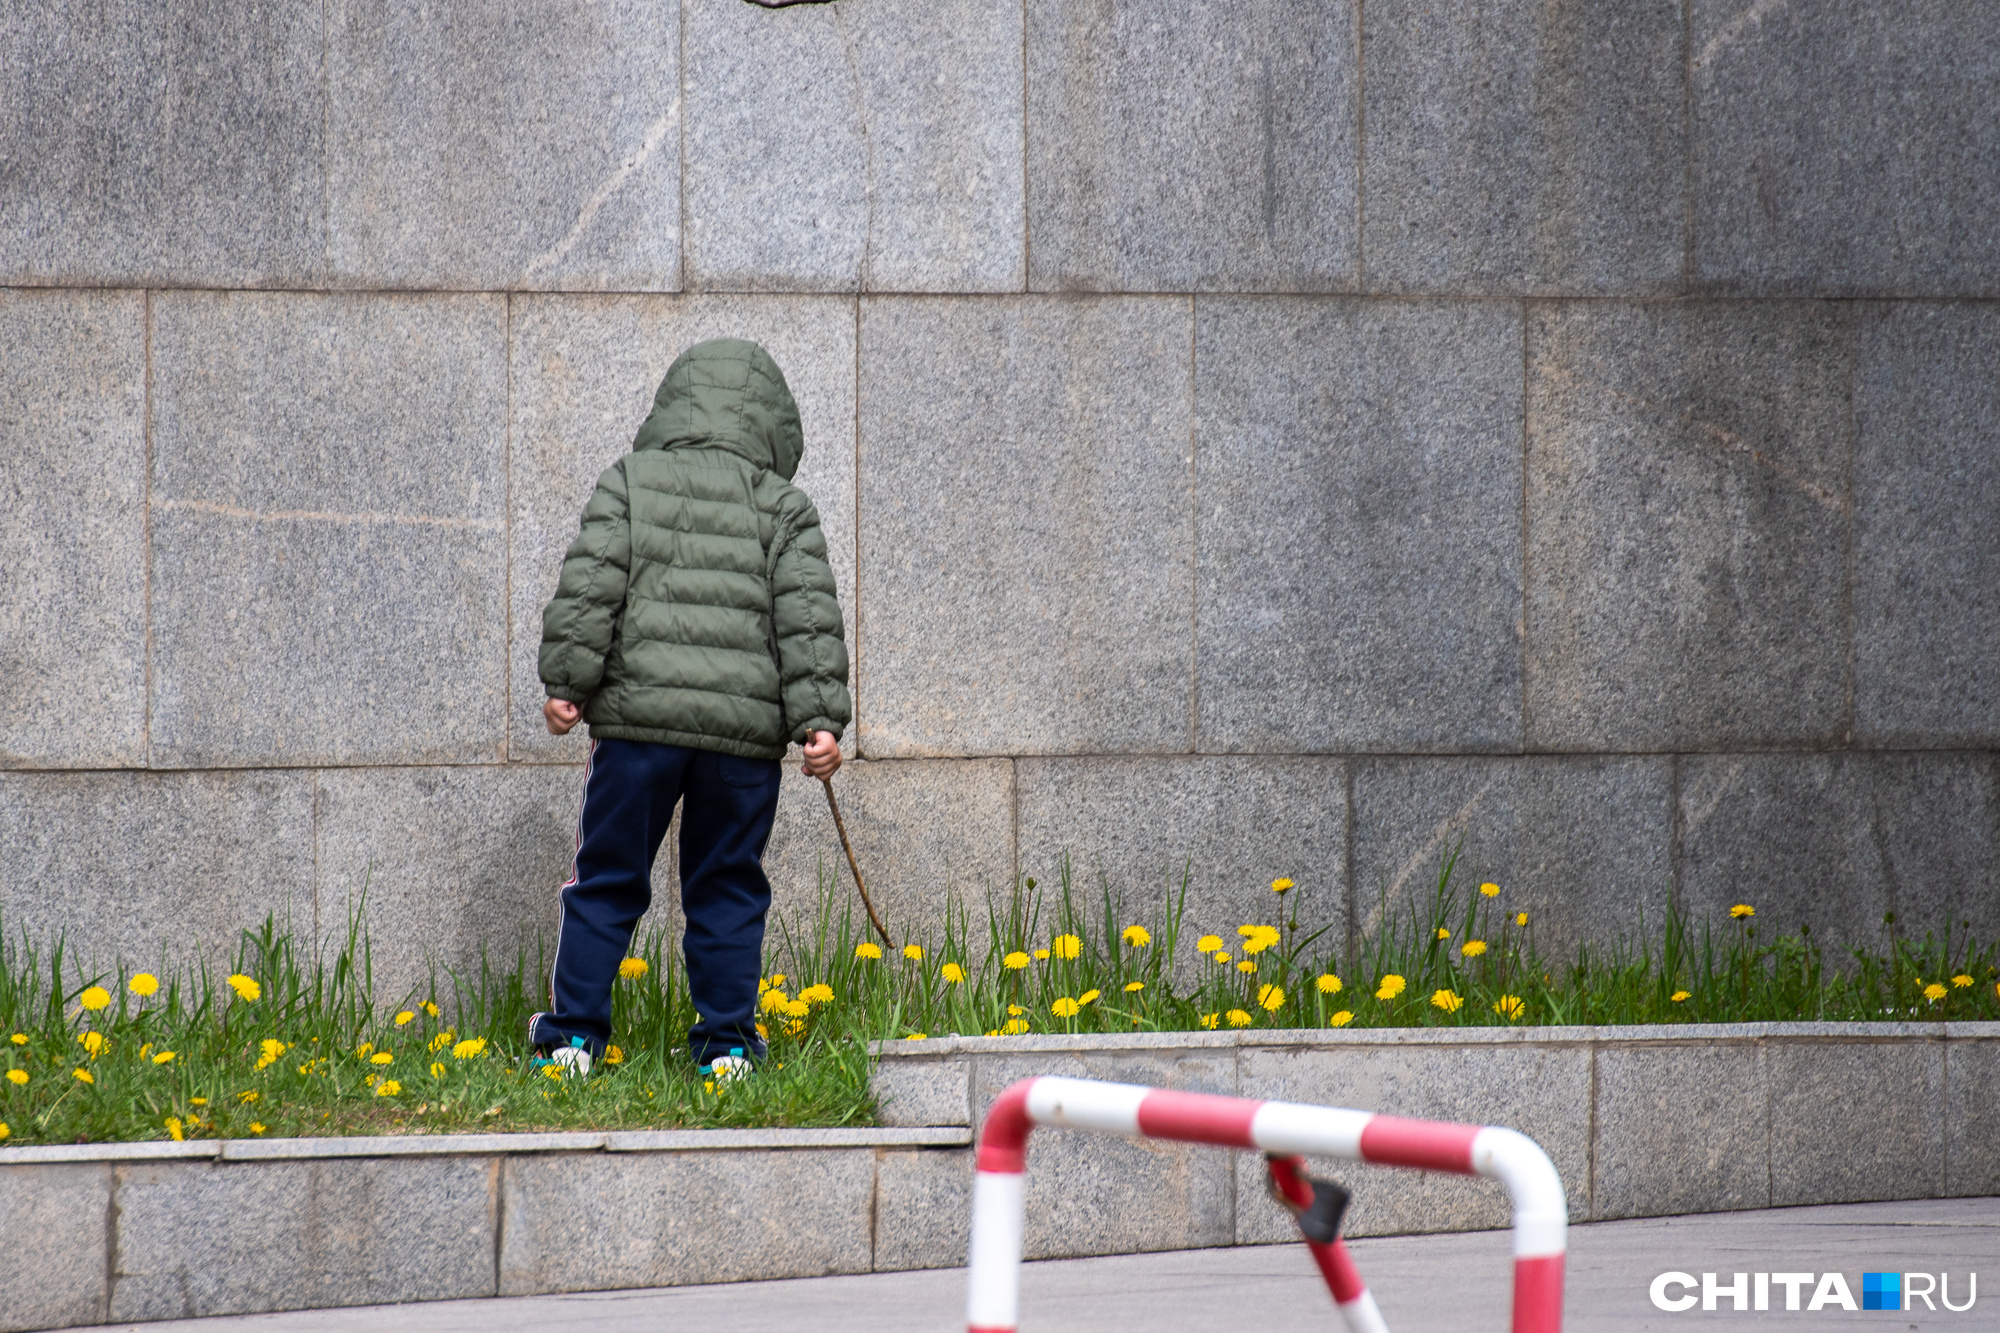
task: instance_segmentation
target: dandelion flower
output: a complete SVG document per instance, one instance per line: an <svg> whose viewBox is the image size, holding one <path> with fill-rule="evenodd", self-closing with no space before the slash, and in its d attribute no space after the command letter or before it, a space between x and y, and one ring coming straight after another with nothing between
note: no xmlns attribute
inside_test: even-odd
<svg viewBox="0 0 2000 1333"><path fill-rule="evenodd" d="M1212 1013L1201 1016L1199 1021L1202 1028L1209 1029L1214 1029L1218 1027L1220 1019L1220 1013Z"/></svg>
<svg viewBox="0 0 2000 1333"><path fill-rule="evenodd" d="M1521 912L1516 915L1515 921L1516 927L1527 927L1529 920L1529 915L1525 912Z"/></svg>
<svg viewBox="0 0 2000 1333"><path fill-rule="evenodd" d="M1394 999L1404 991L1407 983L1401 975L1391 973L1382 976L1375 998L1385 1001Z"/></svg>
<svg viewBox="0 0 2000 1333"><path fill-rule="evenodd" d="M370 1063L380 1066L384 1066L393 1062L394 1057L392 1052L384 1050L378 1052L370 1057Z"/></svg>
<svg viewBox="0 0 2000 1333"><path fill-rule="evenodd" d="M383 1080L376 1086L374 1095L378 1097L386 1097L398 1095L401 1091L400 1084L394 1080Z"/></svg>
<svg viewBox="0 0 2000 1333"><path fill-rule="evenodd" d="M1933 982L1925 987L1923 991L1924 997L1934 1002L1942 1000L1948 995L1946 987L1941 984Z"/></svg>
<svg viewBox="0 0 2000 1333"><path fill-rule="evenodd" d="M6 1076L9 1081L17 1085L25 1085L29 1082L31 1077L27 1071L19 1069L8 1070Z"/></svg>
<svg viewBox="0 0 2000 1333"><path fill-rule="evenodd" d="M834 1003L835 994L831 986L825 983L819 983L800 990L797 998L808 1003L820 1005Z"/></svg>
<svg viewBox="0 0 2000 1333"><path fill-rule="evenodd" d="M365 1057L372 1053L375 1049L372 1042L364 1042L355 1048L355 1053L357 1057Z"/></svg>
<svg viewBox="0 0 2000 1333"><path fill-rule="evenodd" d="M618 1064L623 1062L625 1058L622 1049L615 1045L608 1045L604 1056L606 1064Z"/></svg>
<svg viewBox="0 0 2000 1333"><path fill-rule="evenodd" d="M1497 883L1488 882L1480 884L1479 889L1480 893L1487 897L1496 897L1500 892L1500 887Z"/></svg>
<svg viewBox="0 0 2000 1333"><path fill-rule="evenodd" d="M963 984L966 979L966 973L963 966L956 962L946 962L940 969L940 977L949 984Z"/></svg>
<svg viewBox="0 0 2000 1333"><path fill-rule="evenodd" d="M1752 905L1738 903L1730 908L1730 915L1732 919L1742 919L1754 917L1755 909Z"/></svg>
<svg viewBox="0 0 2000 1333"><path fill-rule="evenodd" d="M913 1041L920 1041L928 1039L928 1034L923 1032L912 1032L905 1035L904 1040Z"/></svg>
<svg viewBox="0 0 2000 1333"><path fill-rule="evenodd" d="M159 982L156 976L142 972L131 977L128 982L130 992L142 998L150 997L156 993L159 987Z"/></svg>
<svg viewBox="0 0 2000 1333"><path fill-rule="evenodd" d="M1061 934L1052 939L1052 949L1056 957L1065 960L1075 960L1080 956L1081 948L1080 938L1073 934Z"/></svg>
<svg viewBox="0 0 2000 1333"><path fill-rule="evenodd" d="M1126 984L1123 989L1125 993L1136 993L1144 990L1145 983L1141 981L1134 981Z"/></svg>
<svg viewBox="0 0 2000 1333"><path fill-rule="evenodd" d="M260 1043L260 1055L255 1067L260 1070L275 1062L287 1048L286 1044L275 1039L267 1038Z"/></svg>
<svg viewBox="0 0 2000 1333"><path fill-rule="evenodd" d="M1275 984L1266 984L1259 988L1257 999L1261 1007L1270 1012L1274 1012L1283 1005L1285 998L1285 991Z"/></svg>
<svg viewBox="0 0 2000 1333"><path fill-rule="evenodd" d="M864 940L856 945L854 952L856 958L868 960L879 960L882 956L880 948L871 941Z"/></svg>
<svg viewBox="0 0 2000 1333"><path fill-rule="evenodd" d="M239 1102L244 1104L253 1103L260 1100L260 1092L256 1090L248 1090L238 1094L238 1098Z"/></svg>
<svg viewBox="0 0 2000 1333"><path fill-rule="evenodd" d="M1295 887L1295 883L1291 878L1281 877L1272 881L1270 887L1273 892L1282 895Z"/></svg>
<svg viewBox="0 0 2000 1333"><path fill-rule="evenodd" d="M1968 974L1954 975L1950 980L1953 987L1958 988L1969 988L1974 985L1974 978Z"/></svg>
<svg viewBox="0 0 2000 1333"><path fill-rule="evenodd" d="M420 1006L429 1016L434 1018L439 1016L440 1011L438 1006L433 1002L427 1001Z"/></svg>
<svg viewBox="0 0 2000 1333"><path fill-rule="evenodd" d="M1019 1035L1030 1031L1030 1024L1025 1017L1011 1019L1000 1029L1001 1035Z"/></svg>
<svg viewBox="0 0 2000 1333"><path fill-rule="evenodd" d="M1249 960L1244 960L1236 964L1237 970L1245 974L1254 974L1257 970L1257 962Z"/></svg>
<svg viewBox="0 0 2000 1333"><path fill-rule="evenodd" d="M109 992L98 986L91 986L82 991L78 998L82 1008L93 1012L100 1011L109 1005L111 998Z"/></svg>
<svg viewBox="0 0 2000 1333"><path fill-rule="evenodd" d="M1078 998L1079 1004L1087 1006L1100 998L1101 994L1099 990L1093 988L1085 991Z"/></svg>
<svg viewBox="0 0 2000 1333"><path fill-rule="evenodd" d="M0 1121L0 1141L3 1141L11 1136L11 1128L5 1123Z"/></svg>
<svg viewBox="0 0 2000 1333"><path fill-rule="evenodd" d="M1504 994L1492 1006L1493 1011L1511 1020L1519 1017L1525 1007L1519 996Z"/></svg>
<svg viewBox="0 0 2000 1333"><path fill-rule="evenodd" d="M1007 1007L1007 1011L1010 1016L1021 1016L1027 1011L1019 1005L1010 1003Z"/></svg>
<svg viewBox="0 0 2000 1333"><path fill-rule="evenodd" d="M13 1044L21 1046L28 1044L29 1039L26 1034L20 1033L14 1033L10 1039Z"/></svg>
<svg viewBox="0 0 2000 1333"><path fill-rule="evenodd" d="M1463 1004L1462 998L1452 991L1445 989L1441 989L1434 992L1430 1002L1434 1006L1448 1013L1457 1011Z"/></svg>
<svg viewBox="0 0 2000 1333"><path fill-rule="evenodd" d="M1684 990L1677 990L1670 995L1670 1002L1676 1003L1680 1003L1690 998L1691 992Z"/></svg>
<svg viewBox="0 0 2000 1333"><path fill-rule="evenodd" d="M451 1052L454 1059L465 1060L477 1057L485 1052L488 1043L486 1038L472 1038L457 1043L452 1047Z"/></svg>
<svg viewBox="0 0 2000 1333"><path fill-rule="evenodd" d="M1026 968L1030 960L1027 953L1020 951L1014 951L1005 955L1003 959L1003 965L1006 969L1018 971Z"/></svg>
<svg viewBox="0 0 2000 1333"><path fill-rule="evenodd" d="M267 1128L264 1124L257 1122L252 1122L249 1128L254 1134L261 1135L265 1133Z"/></svg>
<svg viewBox="0 0 2000 1333"><path fill-rule="evenodd" d="M107 1044L105 1037L101 1033L94 1031L88 1031L78 1035L77 1039L89 1055L94 1058L101 1053Z"/></svg>
<svg viewBox="0 0 2000 1333"><path fill-rule="evenodd" d="M1353 1021L1352 1011L1340 1010L1329 1018L1329 1027L1345 1027Z"/></svg>
<svg viewBox="0 0 2000 1333"><path fill-rule="evenodd" d="M1447 940L1451 937L1451 933L1447 928L1439 927L1436 930L1435 938L1439 941Z"/></svg>
<svg viewBox="0 0 2000 1333"><path fill-rule="evenodd" d="M1126 928L1121 934L1122 941L1128 946L1134 948L1144 948L1149 946L1151 942L1151 935L1143 926L1135 924Z"/></svg>
<svg viewBox="0 0 2000 1333"><path fill-rule="evenodd" d="M1080 1005L1076 999L1065 996L1057 999L1051 1006L1051 1010L1056 1016L1064 1018L1074 1017L1080 1011Z"/></svg>
<svg viewBox="0 0 2000 1333"><path fill-rule="evenodd" d="M94 1077L89 1070L81 1068L75 1068L73 1071L73 1077L78 1081L88 1084L94 1084Z"/></svg>
<svg viewBox="0 0 2000 1333"><path fill-rule="evenodd" d="M394 1015L393 1022L396 1027L404 1027L414 1020L415 1016L414 1011L404 1010Z"/></svg>
<svg viewBox="0 0 2000 1333"><path fill-rule="evenodd" d="M1324 994L1335 994L1343 990L1343 983L1337 975L1326 973L1319 976L1316 980L1317 989Z"/></svg>
<svg viewBox="0 0 2000 1333"><path fill-rule="evenodd" d="M618 967L618 977L627 980L637 980L644 977L650 969L647 961L642 958L629 956L622 959Z"/></svg>
<svg viewBox="0 0 2000 1333"><path fill-rule="evenodd" d="M1205 954L1210 954L1222 947L1222 941L1219 936L1211 934L1200 937L1196 943L1197 950Z"/></svg>
<svg viewBox="0 0 2000 1333"><path fill-rule="evenodd" d="M1485 941L1474 939L1470 939L1463 942L1460 952L1463 957L1476 957L1483 954L1488 950Z"/></svg>
<svg viewBox="0 0 2000 1333"><path fill-rule="evenodd" d="M1247 925L1240 928L1238 933L1246 939L1242 947L1245 954L1254 954L1262 952L1278 943L1282 937L1280 931L1273 927L1257 925L1253 926Z"/></svg>
<svg viewBox="0 0 2000 1333"><path fill-rule="evenodd" d="M261 988L258 982L249 976L240 974L232 974L226 980L239 999L245 1002L255 1002L261 998Z"/></svg>
<svg viewBox="0 0 2000 1333"><path fill-rule="evenodd" d="M1230 1025L1234 1027L1242 1027L1250 1025L1253 1017L1246 1011L1241 1009L1232 1009L1227 1012L1226 1017Z"/></svg>
<svg viewBox="0 0 2000 1333"><path fill-rule="evenodd" d="M771 975L770 981L773 986L780 986L785 985L788 979L786 974L780 973L775 973Z"/></svg>
<svg viewBox="0 0 2000 1333"><path fill-rule="evenodd" d="M1033 951L1033 957L1039 961L1045 961L1050 958L1050 949L1038 949Z"/></svg>
<svg viewBox="0 0 2000 1333"><path fill-rule="evenodd" d="M1232 955L1226 950L1217 949L1211 956L1214 961L1219 964L1227 964L1232 961Z"/></svg>
<svg viewBox="0 0 2000 1333"><path fill-rule="evenodd" d="M787 1017L796 1020L802 1020L810 1015L811 1007L804 999L796 999L789 1002L784 1006L783 1011Z"/></svg>
<svg viewBox="0 0 2000 1333"><path fill-rule="evenodd" d="M183 1123L179 1118L170 1116L164 1120L164 1125L171 1139L177 1142L184 1141Z"/></svg>
<svg viewBox="0 0 2000 1333"><path fill-rule="evenodd" d="M154 1064L163 1066L172 1062L176 1059L176 1052L170 1050L157 1053L151 1057Z"/></svg>
<svg viewBox="0 0 2000 1333"><path fill-rule="evenodd" d="M768 990L760 997L759 1006L764 1012L776 1012L781 1011L791 998L782 990L773 988Z"/></svg>
<svg viewBox="0 0 2000 1333"><path fill-rule="evenodd" d="M923 949L917 944L908 944L902 949L902 954L905 959L912 961L920 961L923 957Z"/></svg>

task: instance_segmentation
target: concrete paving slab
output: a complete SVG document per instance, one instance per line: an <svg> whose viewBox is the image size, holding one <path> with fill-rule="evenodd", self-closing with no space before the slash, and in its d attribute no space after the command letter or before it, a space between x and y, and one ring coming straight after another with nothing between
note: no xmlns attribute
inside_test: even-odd
<svg viewBox="0 0 2000 1333"><path fill-rule="evenodd" d="M1948 1272L1954 1301L1964 1300L1966 1273L1983 1270L1984 1301L1963 1314L1917 1310L1894 1322L1899 1331L1990 1328L2000 1294L2000 1197L1797 1208L1592 1224L1572 1229L1567 1328L1571 1333L1645 1333L1676 1328L1682 1316L1653 1309L1647 1287L1659 1271L1716 1272L1726 1284L1735 1271L1843 1271L1858 1302L1862 1269ZM939 1270L497 1300L479 1300L105 1327L152 1333L375 1333L388 1326L414 1333L607 1333L626 1329L727 1330L731 1333L887 1333L958 1328L963 1318L964 1271ZM1024 1265L1021 1327L1034 1333L1214 1328L1254 1306L1259 1333L1323 1330L1334 1325L1327 1296L1303 1248L1288 1244L1049 1261ZM1358 1240L1353 1253L1395 1333L1486 1333L1507 1328L1509 1259L1505 1235L1490 1233ZM1733 1313L1724 1309L1695 1315L1704 1330L1846 1328L1854 1318L1842 1311Z"/></svg>

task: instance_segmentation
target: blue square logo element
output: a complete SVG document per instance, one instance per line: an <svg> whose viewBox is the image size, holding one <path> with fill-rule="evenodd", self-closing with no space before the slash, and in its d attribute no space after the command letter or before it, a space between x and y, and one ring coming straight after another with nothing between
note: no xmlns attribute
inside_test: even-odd
<svg viewBox="0 0 2000 1333"><path fill-rule="evenodd" d="M1865 1310L1899 1310L1902 1304L1901 1295L1901 1274L1896 1272L1864 1272L1862 1276L1863 1297L1861 1306Z"/></svg>

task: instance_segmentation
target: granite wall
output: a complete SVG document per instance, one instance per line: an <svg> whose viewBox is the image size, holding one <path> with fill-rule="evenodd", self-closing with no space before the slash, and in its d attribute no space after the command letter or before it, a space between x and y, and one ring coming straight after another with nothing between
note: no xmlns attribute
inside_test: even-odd
<svg viewBox="0 0 2000 1333"><path fill-rule="evenodd" d="M763 339L793 379L855 651L858 716L840 783L865 863L897 921L934 917L949 885L972 895L1072 859L1083 881L1156 900L1187 865L1196 920L1225 927L1266 911L1271 876L1300 880L1310 915L1354 931L1424 885L1453 841L1556 938L1605 938L1673 900L1702 913L1747 898L1767 920L1876 940L1883 919L2000 922L2000 28L1966 4L1673 0L1293 0L849 0L770 11L738 0L474 0L436 12L374 0L93 8L24 0L0 32L0 921L107 957L217 948L269 912L326 935L366 883L381 955L402 978L429 947L458 962L547 928L568 855L584 742L538 729L537 617L592 476L624 450L664 366L692 340L728 333ZM815 784L791 777L770 856L787 904L839 859Z"/></svg>

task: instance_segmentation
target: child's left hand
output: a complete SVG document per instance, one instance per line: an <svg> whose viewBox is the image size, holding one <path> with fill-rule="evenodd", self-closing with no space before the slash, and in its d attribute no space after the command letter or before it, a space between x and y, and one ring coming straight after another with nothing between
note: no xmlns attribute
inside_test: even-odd
<svg viewBox="0 0 2000 1333"><path fill-rule="evenodd" d="M801 772L807 777L823 779L831 777L841 765L842 757L838 742L832 732L818 731L813 733L803 748L804 762Z"/></svg>

